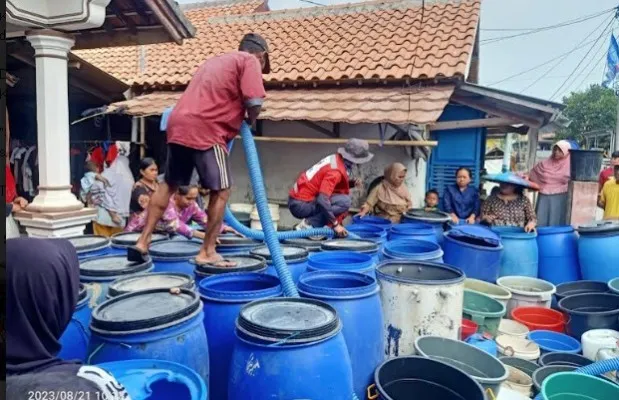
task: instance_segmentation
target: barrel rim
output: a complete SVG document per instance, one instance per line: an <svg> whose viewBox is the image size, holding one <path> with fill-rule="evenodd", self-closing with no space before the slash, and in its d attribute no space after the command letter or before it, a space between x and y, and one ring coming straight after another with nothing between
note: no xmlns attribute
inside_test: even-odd
<svg viewBox="0 0 619 400"><path fill-rule="evenodd" d="M406 218L413 220L425 222L435 225L440 223L441 224L445 223L451 220L451 216L447 213L439 210L427 211L423 208L413 208L406 211L403 215ZM436 214L436 218L432 218L414 215L415 212L421 212Z"/></svg>
<svg viewBox="0 0 619 400"><path fill-rule="evenodd" d="M253 272L266 269L267 265L266 259L260 256L242 253L235 253L233 254L226 254L224 257L225 260L231 260L234 258L250 258L256 260L256 266L232 267L220 267L210 264L197 264L194 257L188 261L190 264L194 265L195 273L213 275L217 275L230 273Z"/></svg>
<svg viewBox="0 0 619 400"><path fill-rule="evenodd" d="M580 341L564 333L548 330L535 330L527 333L527 339L537 344L540 348L542 350L553 352L575 353L576 354L582 351L582 347ZM559 350L551 348L543 344L538 342L541 338L536 337L540 335L545 335L556 338L557 340L561 339L561 343L570 345L574 348L570 350Z"/></svg>
<svg viewBox="0 0 619 400"><path fill-rule="evenodd" d="M169 253L163 251L157 250L157 247L170 244L171 243L175 244L180 241L169 240L165 241L162 241L152 244L149 249L149 254L153 261L166 261L170 262L177 261L186 261L196 256L204 244L196 242L189 240L180 242L184 246L189 246L194 248L190 251L169 255Z"/></svg>
<svg viewBox="0 0 619 400"><path fill-rule="evenodd" d="M474 244L461 241L449 234L452 231L448 231L443 234L445 240L449 242L453 242L459 245L468 247L477 250L482 251L493 252L504 251L504 246L500 241L496 247L482 246Z"/></svg>
<svg viewBox="0 0 619 400"><path fill-rule="evenodd" d="M293 245L286 245L282 247L282 253L284 248L295 248L301 250L298 255L288 255L290 256L283 255L285 261L296 263L300 263L305 261L308 259L309 253L307 249L301 246ZM268 250L268 245L265 244L252 248L249 253L252 255L258 256L264 258L269 264L272 260L272 256L269 249ZM269 253L264 255L259 253L260 249L267 249Z"/></svg>
<svg viewBox="0 0 619 400"><path fill-rule="evenodd" d="M567 378L572 379L576 378L585 380L594 381L600 385L607 387L611 387L614 389L616 385L604 379L595 376L572 372L560 372L553 374L543 381L542 386L540 392L544 398L550 398L550 396L546 393L549 383L557 379Z"/></svg>
<svg viewBox="0 0 619 400"><path fill-rule="evenodd" d="M487 316L491 318L503 317L506 312L506 306L501 302L490 296L486 295L488 294L481 293L473 290L463 289L463 313L466 312L471 315L471 311L479 314L479 310L474 310L466 306L466 301L464 300L464 296L468 293L471 295L484 297L490 299L494 303L501 305L501 310L492 312L488 311L483 311Z"/></svg>
<svg viewBox="0 0 619 400"><path fill-rule="evenodd" d="M324 251L352 251L362 253L370 253L377 252L380 247L376 242L368 239L330 239L326 241L321 244L321 249ZM334 244L334 243L343 241L361 243L366 243L366 246L359 246L354 249L349 249L343 248Z"/></svg>
<svg viewBox="0 0 619 400"><path fill-rule="evenodd" d="M612 236L619 233L619 222L613 221L603 221L590 224L581 225L577 227L578 233L582 236L603 236L607 235Z"/></svg>
<svg viewBox="0 0 619 400"><path fill-rule="evenodd" d="M497 285L504 287L514 294L523 295L533 297L543 297L550 296L556 293L556 286L550 282L542 279L524 276L509 275L497 278ZM524 280L530 282L542 283L546 286L550 286L551 288L547 290L540 292L530 292L515 288L510 287L501 282L509 281L511 279L515 279Z"/></svg>
<svg viewBox="0 0 619 400"><path fill-rule="evenodd" d="M539 366L564 365L574 365L574 363L568 364L561 364L560 361L548 361L548 359L552 359L554 357L561 357L574 358L584 363L578 363L578 367L583 367L589 365L593 363L593 361L587 358L580 354L573 353L557 352L549 352L541 355L539 359Z"/></svg>
<svg viewBox="0 0 619 400"><path fill-rule="evenodd" d="M578 367L566 365L548 365L546 366L541 366L533 372L532 376L533 384L538 392L541 388L541 384L548 378L556 373L563 372L570 372L575 371ZM543 377L542 382L540 382L540 374L545 374L552 370L560 370L553 373L551 373Z"/></svg>
<svg viewBox="0 0 619 400"><path fill-rule="evenodd" d="M619 294L607 293L587 293L569 296L568 296L560 300L558 304L559 309L564 312L575 315L582 316L592 315L601 316L611 316L615 314L619 314L619 308L611 310L605 311L600 312L600 311L593 312L574 310L566 308L565 304L576 299L588 296L613 298L619 301Z"/></svg>
<svg viewBox="0 0 619 400"><path fill-rule="evenodd" d="M421 261L411 260L397 260L385 260L376 265L375 271L376 271L377 280L383 280L402 283L411 284L438 285L448 285L457 284L463 282L466 277L464 273L457 268L447 264L441 263ZM410 265L410 267L416 267L421 266L444 269L448 270L459 275L459 276L451 279L443 280L415 280L399 278L393 275L388 274L380 270L390 264L405 265Z"/></svg>
<svg viewBox="0 0 619 400"><path fill-rule="evenodd" d="M111 283L108 287L108 292L107 297L110 298L129 293L133 293L137 291L130 291L118 289L117 290L118 286L126 282L127 281L139 279L146 277L155 276L174 276L186 279L186 283L180 286L173 286L167 289L174 287L185 288L190 289L195 287L195 279L189 274L184 273L180 272L145 272L143 273L135 274L117 279Z"/></svg>
<svg viewBox="0 0 619 400"><path fill-rule="evenodd" d="M512 297L512 293L508 288L504 287L485 281L479 279L466 277L464 284L465 289L466 289L488 295L492 297L501 301L509 301ZM467 280L471 282L471 283L475 283L479 282L485 284L495 287L507 293L502 295L492 293L489 293L474 289L466 287Z"/></svg>
<svg viewBox="0 0 619 400"><path fill-rule="evenodd" d="M365 298L377 294L380 290L376 279L369 275L353 271L331 271L321 270L302 273L300 277L297 286L300 293L310 297L322 299L335 299L340 300ZM339 278L346 277L352 280L356 280L367 284L366 286L353 288L328 288L312 285L311 281L320 278Z"/></svg>
<svg viewBox="0 0 619 400"><path fill-rule="evenodd" d="M365 224L379 226L389 226L394 223L390 220L379 216L369 215L362 217L358 215L354 215L352 219L353 219L353 223L361 224Z"/></svg>
<svg viewBox="0 0 619 400"><path fill-rule="evenodd" d="M572 290L565 291L564 289L569 288L572 286L586 284L584 285L591 284L600 288L604 288L604 291L597 291L585 292L588 293L608 293L609 291L607 283L603 281L587 280L578 280L580 281L564 282L556 285L556 289L555 296L562 298L568 297L573 294L569 294L576 291ZM580 290L578 294L586 294L581 291Z"/></svg>
<svg viewBox="0 0 619 400"><path fill-rule="evenodd" d="M80 278L88 279L93 278L109 278L118 276L119 277L127 275L131 275L149 270L153 265L151 257L147 257L145 262L129 262L127 259L128 266L132 267L121 270L90 270L81 268L83 264L96 260L116 258L126 259L126 256L115 254L117 255L111 254L113 255L95 256L87 257L79 260L80 268Z"/></svg>
<svg viewBox="0 0 619 400"><path fill-rule="evenodd" d="M573 233L577 230L571 225L561 225L559 226L551 226L539 227L537 228L538 236L543 236L547 235L556 234Z"/></svg>
<svg viewBox="0 0 619 400"><path fill-rule="evenodd" d="M110 237L111 243L114 247L115 244L118 247L124 247L131 246L135 245L135 241L131 240L123 240L121 236L126 236L130 234L140 234L136 232L120 232L115 234ZM151 240L151 244L156 243L162 241L169 240L170 237L169 234L165 234L160 232L156 232L152 235L161 235L161 238L156 238Z"/></svg>
<svg viewBox="0 0 619 400"><path fill-rule="evenodd" d="M344 256L352 260L357 259L355 265L359 266L354 270L366 270L374 267L374 260L370 254L344 250L334 251L321 252L310 254L308 261L308 268L314 268L318 270L333 270L330 268L326 268L326 264L330 265L334 262L332 260L338 256ZM344 270L343 266L338 270ZM360 263L362 267L359 267Z"/></svg>
<svg viewBox="0 0 619 400"><path fill-rule="evenodd" d="M530 232L525 232L524 228L520 227L508 226L494 226L490 228L490 229L501 237L501 239L505 238L509 239L518 240L527 240L536 239L538 236L537 230Z"/></svg>
<svg viewBox="0 0 619 400"><path fill-rule="evenodd" d="M222 274L201 280L198 286L198 291L201 299L219 302L231 302L246 303L255 299L261 299L281 296L284 292L278 277L261 273L253 272L230 272L232 273ZM257 290L238 291L224 290L217 290L210 287L215 285L232 281L238 281L243 279L250 280L250 279L273 283L273 286L265 289Z"/></svg>
<svg viewBox="0 0 619 400"><path fill-rule="evenodd" d="M412 231L420 231L426 233L430 233L435 234L435 229L431 224L425 223L420 223L416 224L401 224L393 225L390 229L391 233L401 234ZM409 225L417 227L412 229L406 226Z"/></svg>
<svg viewBox="0 0 619 400"><path fill-rule="evenodd" d="M111 246L111 239L101 235L88 234L90 235L83 235L67 237L66 239L73 245L76 250L77 254L79 255L90 252L103 250ZM72 239L85 239L87 238L97 238L101 239L103 243L99 244L83 245L79 247L71 242Z"/></svg>

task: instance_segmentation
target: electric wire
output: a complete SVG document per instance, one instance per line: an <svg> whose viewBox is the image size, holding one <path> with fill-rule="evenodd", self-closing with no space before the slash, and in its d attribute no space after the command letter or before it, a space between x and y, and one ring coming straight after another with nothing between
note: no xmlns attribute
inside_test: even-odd
<svg viewBox="0 0 619 400"><path fill-rule="evenodd" d="M593 60L596 60L591 67L588 72L574 88L575 91L578 91L587 79L594 71L601 61L605 59L607 55L607 50L605 50L605 43L602 43L596 55L590 59L589 63L583 68L583 71L587 69L591 65ZM611 29L611 35L616 25L616 22Z"/></svg>

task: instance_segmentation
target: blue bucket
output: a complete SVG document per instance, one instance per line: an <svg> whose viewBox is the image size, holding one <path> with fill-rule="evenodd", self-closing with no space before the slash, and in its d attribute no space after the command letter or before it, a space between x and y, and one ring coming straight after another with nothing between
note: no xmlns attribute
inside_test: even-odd
<svg viewBox="0 0 619 400"><path fill-rule="evenodd" d="M453 228L445 234L445 239L443 244L444 258L445 263L456 267L463 271L467 277L493 283L498 279L501 265L501 260L503 249L499 236L489 229L480 226L472 225L462 225Z"/></svg>
<svg viewBox="0 0 619 400"><path fill-rule="evenodd" d="M580 277L580 267L578 259L578 238L573 226L566 226L539 227L537 241L538 245L539 263L539 278L550 282L556 285L567 282L579 281Z"/></svg>
<svg viewBox="0 0 619 400"><path fill-rule="evenodd" d="M178 293L171 293L169 289L152 289L118 296L106 301L93 310L88 364L96 364L105 362L138 359L155 359L176 362L195 370L208 385L209 379L209 360L207 338L203 323L203 306L197 293L187 289L178 289Z"/></svg>
<svg viewBox="0 0 619 400"><path fill-rule="evenodd" d="M66 239L74 246L80 260L81 259L96 256L100 256L112 254L111 242L110 239L104 236L92 235L83 235L81 236L71 237Z"/></svg>
<svg viewBox="0 0 619 400"><path fill-rule="evenodd" d="M232 358L228 391L228 400L301 399L354 399L353 380L349 356L344 337L341 331L342 325L335 309L327 304L314 299L298 298L276 298L256 301L248 304L241 309L236 325L236 339Z"/></svg>
<svg viewBox="0 0 619 400"><path fill-rule="evenodd" d="M105 300L107 295L109 285L114 281L120 278L128 276L152 271L153 265L150 260L144 263L133 263L128 261L124 255L109 255L105 256L96 256L80 260L80 281L92 289L92 296L96 299L95 302L97 304Z"/></svg>
<svg viewBox="0 0 619 400"><path fill-rule="evenodd" d="M392 226L389 235L389 240L408 239L429 241L438 244L435 230L432 225L424 223L406 223Z"/></svg>
<svg viewBox="0 0 619 400"><path fill-rule="evenodd" d="M305 248L297 246L285 245L281 245L281 249L285 260L291 274L294 283L296 284L301 274L302 274L307 270L309 252ZM266 259L267 267L265 273L274 276L279 277L275 267L272 263L270 252L267 246L261 246L251 250L250 254L254 256L258 256Z"/></svg>
<svg viewBox="0 0 619 400"><path fill-rule="evenodd" d="M354 389L357 396L361 399L365 397L367 387L372 383L374 370L385 358L382 333L383 321L379 290L376 279L370 276L354 272L343 272L320 271L306 273L301 276L298 286L300 294L305 297L321 300L330 305L336 310L341 319L343 326L343 333L347 346L352 366Z"/></svg>
<svg viewBox="0 0 619 400"><path fill-rule="evenodd" d="M182 241L178 240L169 240L152 244L149 249L149 253L153 260L155 272L178 272L193 275L195 266L190 262L198 253L202 247L201 243L186 240Z"/></svg>
<svg viewBox="0 0 619 400"><path fill-rule="evenodd" d="M209 338L209 345L211 380L210 394L213 399L226 399L228 395L228 385L230 366L234 342L235 322L241 308L250 301L282 296L282 288L278 278L270 275L249 272L225 274L202 280L199 290L204 307L204 326Z"/></svg>
<svg viewBox="0 0 619 400"><path fill-rule="evenodd" d="M443 252L438 244L426 241L407 239L401 239L392 241L386 243L383 249L383 255L384 259L411 260L432 262L439 263L443 263Z"/></svg>
<svg viewBox="0 0 619 400"><path fill-rule="evenodd" d="M131 360L102 363L97 365L115 378L126 390L132 400L208 400L208 390L205 382L195 371L178 363L155 359Z"/></svg>
<svg viewBox="0 0 619 400"><path fill-rule="evenodd" d="M545 330L537 330L530 332L527 336L528 339L536 343L540 348L543 353L559 352L576 354L581 352L582 348L579 341L565 334L557 332Z"/></svg>
<svg viewBox="0 0 619 400"><path fill-rule="evenodd" d="M323 252L336 251L349 251L371 255L376 263L380 262L380 257L379 253L381 249L381 245L373 240L365 239L333 239L324 242L321 248Z"/></svg>
<svg viewBox="0 0 619 400"><path fill-rule="evenodd" d="M517 227L493 227L492 230L500 235L503 246L503 251L501 259L501 267L499 273L499 277L508 276L522 276L536 278L538 277L538 272L539 256L537 240L537 232L526 233L523 228Z"/></svg>
<svg viewBox="0 0 619 400"><path fill-rule="evenodd" d="M64 360L79 360L86 363L88 352L88 345L90 338L90 331L89 327L91 319L92 310L90 304L91 294L83 284L80 284L79 299L74 313L69 324L60 338L61 349L57 356Z"/></svg>
<svg viewBox="0 0 619 400"><path fill-rule="evenodd" d="M234 255L226 255L225 260L237 264L233 267L220 267L213 265L205 264L207 265L198 265L194 263L196 281L198 285L204 279L213 276L232 273L252 272L261 273L265 272L267 268L266 260L264 258L257 256L242 254L238 254Z"/></svg>
<svg viewBox="0 0 619 400"><path fill-rule="evenodd" d="M371 255L349 251L329 251L319 253L311 254L309 258L307 272L318 271L349 271L361 273L375 277L375 261Z"/></svg>

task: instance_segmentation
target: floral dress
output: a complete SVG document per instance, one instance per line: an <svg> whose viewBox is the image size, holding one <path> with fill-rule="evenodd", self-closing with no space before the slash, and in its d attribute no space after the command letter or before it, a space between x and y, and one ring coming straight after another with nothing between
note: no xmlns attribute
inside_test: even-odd
<svg viewBox="0 0 619 400"><path fill-rule="evenodd" d="M174 201L174 196L172 196L162 217L158 222L154 231L180 234L190 239L193 235L193 230L190 226L192 221L206 229L207 225L207 215L198 205L194 200L186 209L178 210ZM143 230L146 224L147 216L147 210L140 213L134 213L131 218L125 229L126 232L139 232Z"/></svg>
<svg viewBox="0 0 619 400"><path fill-rule="evenodd" d="M481 213L482 219L486 216L493 216L496 218L490 223L494 226L511 226L524 227L530 222L536 221L536 216L532 204L528 198L522 195L513 200L507 201L500 198L496 195L492 195L483 202Z"/></svg>

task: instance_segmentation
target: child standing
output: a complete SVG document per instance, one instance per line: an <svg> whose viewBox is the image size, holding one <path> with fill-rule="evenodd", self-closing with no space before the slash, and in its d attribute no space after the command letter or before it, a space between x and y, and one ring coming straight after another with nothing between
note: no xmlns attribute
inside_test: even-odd
<svg viewBox="0 0 619 400"><path fill-rule="evenodd" d="M425 210L428 211L435 211L438 209L439 199L439 195L437 190L435 189L431 189L426 192L425 197Z"/></svg>

